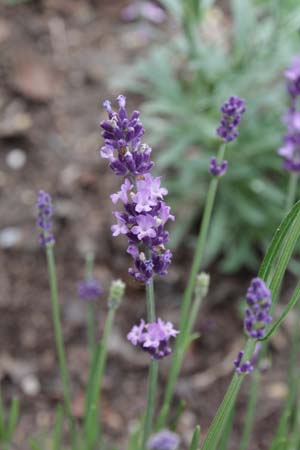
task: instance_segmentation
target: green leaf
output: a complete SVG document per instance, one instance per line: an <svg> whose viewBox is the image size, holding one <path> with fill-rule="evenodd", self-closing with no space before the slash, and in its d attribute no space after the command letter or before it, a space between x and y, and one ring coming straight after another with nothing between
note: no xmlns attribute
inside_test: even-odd
<svg viewBox="0 0 300 450"><path fill-rule="evenodd" d="M54 426L52 442L53 441L52 447L53 445L53 450L61 450L61 446L62 430L64 418L63 408L60 406L58 406L56 413L55 426Z"/></svg>
<svg viewBox="0 0 300 450"><path fill-rule="evenodd" d="M196 450L198 449L200 433L201 431L200 425L197 425L195 428L191 442L189 449L190 450Z"/></svg>
<svg viewBox="0 0 300 450"><path fill-rule="evenodd" d="M7 422L7 434L8 440L11 440L17 424L19 416L19 401L17 398L13 398L12 402L11 403L10 410Z"/></svg>

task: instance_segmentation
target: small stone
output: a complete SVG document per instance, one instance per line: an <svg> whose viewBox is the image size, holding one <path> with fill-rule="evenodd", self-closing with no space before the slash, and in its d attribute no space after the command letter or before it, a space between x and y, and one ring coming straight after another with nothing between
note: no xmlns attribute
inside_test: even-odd
<svg viewBox="0 0 300 450"><path fill-rule="evenodd" d="M32 396L36 396L39 393L40 389L40 384L38 380L35 376L31 374L24 377L21 382L21 387L23 391L26 395Z"/></svg>
<svg viewBox="0 0 300 450"><path fill-rule="evenodd" d="M6 163L11 169L15 170L19 170L25 166L27 158L26 154L23 150L19 149L13 149L7 154L6 159Z"/></svg>
<svg viewBox="0 0 300 450"><path fill-rule="evenodd" d="M22 240L23 234L21 230L19 228L15 227L9 227L2 229L0 232L0 247L4 249L7 249L15 247L20 244Z"/></svg>

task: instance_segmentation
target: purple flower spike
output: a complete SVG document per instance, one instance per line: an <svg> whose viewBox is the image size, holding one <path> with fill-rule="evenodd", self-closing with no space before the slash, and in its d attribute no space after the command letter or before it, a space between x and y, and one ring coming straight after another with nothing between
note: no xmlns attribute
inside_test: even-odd
<svg viewBox="0 0 300 450"><path fill-rule="evenodd" d="M171 322L165 322L159 318L156 322L150 323L146 323L142 319L139 326L134 326L128 334L127 339L135 346L139 346L145 351L149 353L153 359L161 359L167 356L171 353L171 349L169 346L169 342L170 338L175 338L179 332L175 330Z"/></svg>
<svg viewBox="0 0 300 450"><path fill-rule="evenodd" d="M100 125L103 130L102 135L105 141L105 145L102 148L100 153L102 157L108 159L110 167L116 175L124 176L130 174L134 176L144 174L150 171L154 164L150 159L151 149L147 144L141 144L141 139L144 134L144 129L139 119L140 113L135 110L129 118L126 109L126 98L122 95L118 95L117 100L120 110L117 112L113 111L110 103L107 99L103 104L108 114L108 120L100 122Z"/></svg>
<svg viewBox="0 0 300 450"><path fill-rule="evenodd" d="M36 223L40 231L39 239L41 247L45 247L48 245L53 245L55 241L53 236L51 232L52 224L52 219L51 221L53 211L52 202L51 196L43 190L39 190L37 201L38 213L38 219Z"/></svg>
<svg viewBox="0 0 300 450"><path fill-rule="evenodd" d="M243 362L242 363L242 359L244 355L244 351L243 350L239 352L237 358L234 362L236 373L245 375L251 373L254 369L253 363L248 360Z"/></svg>
<svg viewBox="0 0 300 450"><path fill-rule="evenodd" d="M101 285L99 281L95 279L88 279L90 280L85 280L78 283L77 287L78 297L82 300L87 301L91 301L96 300L103 294L103 290Z"/></svg>
<svg viewBox="0 0 300 450"><path fill-rule="evenodd" d="M251 284L247 292L246 298L248 306L246 310L244 324L245 330L249 336L254 339L263 339L266 333L266 328L268 324L273 320L269 313L272 304L271 297L271 292L267 287L262 279L258 278L254 278L251 282Z"/></svg>
<svg viewBox="0 0 300 450"><path fill-rule="evenodd" d="M246 110L245 104L245 100L236 96L232 96L222 105L221 109L222 115L219 126L217 129L217 134L226 142L230 142L236 139L238 135L238 127L241 121L242 117Z"/></svg>
<svg viewBox="0 0 300 450"><path fill-rule="evenodd" d="M145 132L139 120L139 111L134 111L129 120L126 109L126 98L120 94L117 99L119 106L119 113L114 112L109 101L105 101L104 105L109 117L108 122L102 122L101 127L105 130L102 134L105 140L105 145L101 151L101 155L109 160L110 166L115 174L126 176L119 191L111 195L112 203L117 204L121 203L123 208L122 212L114 211L116 222L111 228L113 236L124 234L128 239L128 247L127 252L133 257L134 267L129 269L129 273L139 282L149 283L154 274L165 275L171 262L172 254L165 246L169 239L169 235L165 228L167 221L176 219L170 212L170 207L164 202L164 198L168 193L167 189L161 186L161 178L151 176L150 171L154 164L150 160L151 148L141 142L141 138Z"/></svg>
<svg viewBox="0 0 300 450"><path fill-rule="evenodd" d="M212 175L220 177L224 175L226 173L228 166L228 161L224 160L219 164L218 165L217 159L216 157L212 157L210 161L209 171Z"/></svg>
<svg viewBox="0 0 300 450"><path fill-rule="evenodd" d="M180 442L179 436L177 434L165 429L151 436L147 444L147 449L150 450L177 450L178 447Z"/></svg>

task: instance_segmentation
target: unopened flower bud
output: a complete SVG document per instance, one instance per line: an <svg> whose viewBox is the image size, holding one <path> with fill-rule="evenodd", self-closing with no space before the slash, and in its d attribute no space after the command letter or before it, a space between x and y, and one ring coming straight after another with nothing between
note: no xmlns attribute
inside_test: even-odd
<svg viewBox="0 0 300 450"><path fill-rule="evenodd" d="M109 296L108 304L109 308L117 308L120 304L123 298L125 290L126 285L125 284L122 280L119 279L117 280L112 281L110 289Z"/></svg>
<svg viewBox="0 0 300 450"><path fill-rule="evenodd" d="M195 291L195 295L198 297L204 298L207 295L209 287L210 281L210 275L204 272L199 273L196 280Z"/></svg>

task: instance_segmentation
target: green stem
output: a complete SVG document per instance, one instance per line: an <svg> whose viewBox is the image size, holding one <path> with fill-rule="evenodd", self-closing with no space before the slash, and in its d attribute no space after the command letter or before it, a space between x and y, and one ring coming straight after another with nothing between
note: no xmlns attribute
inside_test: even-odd
<svg viewBox="0 0 300 450"><path fill-rule="evenodd" d="M151 434L153 425L153 420L155 408L156 393L157 389L158 367L158 361L152 360L150 364L149 373L148 383L147 398L147 404L144 422L142 437L142 450L146 450L147 442ZM153 279L146 285L146 289L147 311L148 322L154 322L156 319L155 307L154 292Z"/></svg>
<svg viewBox="0 0 300 450"><path fill-rule="evenodd" d="M226 423L233 407L235 403L237 395L239 391L245 375L239 375L235 373L229 386L222 402L210 426L205 439L201 448L201 450L215 450L219 442L224 429ZM248 338L245 348L244 360L251 360L255 348L256 342Z"/></svg>
<svg viewBox="0 0 300 450"><path fill-rule="evenodd" d="M64 347L60 316L57 283L56 275L54 254L52 246L48 245L46 248L46 252L50 287L54 328L57 350L59 363L60 373L63 385L64 391L64 401L67 414L69 418L71 431L72 435L74 432L74 420L72 416L71 407L71 399L69 378Z"/></svg>
<svg viewBox="0 0 300 450"><path fill-rule="evenodd" d="M184 293L181 308L179 330L180 328L180 333L176 341L170 372L164 396L162 408L157 423L157 428L165 427L175 387L182 363L184 352L184 348L188 331L190 311L191 304L197 275L200 269L203 258L204 251L209 229L216 194L219 181L219 177L213 177L210 183L203 214L202 221L200 227L196 248L187 286ZM222 143L217 156L218 162L222 161L225 155L226 145Z"/></svg>
<svg viewBox="0 0 300 450"><path fill-rule="evenodd" d="M92 359L93 357L96 345L96 341L95 334L96 336L95 329L95 306L93 302L94 301L90 301L87 306L87 324L88 342L91 358Z"/></svg>
<svg viewBox="0 0 300 450"><path fill-rule="evenodd" d="M253 378L251 383L249 397L246 414L244 420L244 426L242 435L239 448L238 450L247 450L251 434L253 427L255 413L258 395L259 386L260 382L260 373L258 369L256 369L253 374Z"/></svg>
<svg viewBox="0 0 300 450"><path fill-rule="evenodd" d="M89 300L87 306L87 326L88 342L91 358L93 358L94 352L96 345L95 320L95 306L93 300ZM91 251L86 255L85 268L85 277L86 281L93 279L94 261L94 255Z"/></svg>
<svg viewBox="0 0 300 450"><path fill-rule="evenodd" d="M295 202L297 186L298 178L299 178L299 174L295 172L291 172L290 175L289 181L288 190L286 201L286 212L288 212L292 207Z"/></svg>
<svg viewBox="0 0 300 450"><path fill-rule="evenodd" d="M95 447L99 432L98 415L100 410L101 396L101 390L103 379L107 355L107 350L108 340L111 333L113 323L116 309L114 308L109 309L104 328L103 337L98 348L98 357L96 362L92 380L92 386L90 394L90 400L86 414L85 432L88 449L91 450Z"/></svg>

